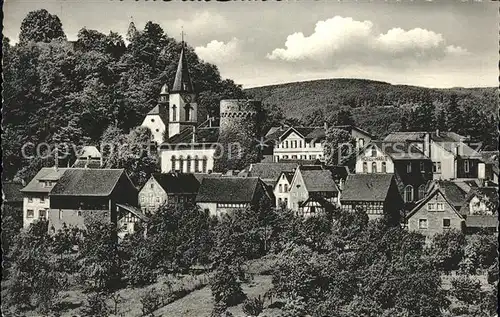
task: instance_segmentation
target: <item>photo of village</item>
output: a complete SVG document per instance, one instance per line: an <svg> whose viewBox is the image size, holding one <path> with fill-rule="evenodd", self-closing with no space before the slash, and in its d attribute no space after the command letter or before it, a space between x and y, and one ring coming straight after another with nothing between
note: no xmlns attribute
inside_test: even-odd
<svg viewBox="0 0 500 317"><path fill-rule="evenodd" d="M498 276L498 173L498 4L478 2L380 1L341 3L314 1L242 3L205 3L171 2L50 0L37 2L6 0L2 49L2 316L18 316L327 317L497 317ZM468 31L458 25L465 16L476 24ZM357 69L366 64L366 77ZM312 16L302 14L309 7Z"/></svg>

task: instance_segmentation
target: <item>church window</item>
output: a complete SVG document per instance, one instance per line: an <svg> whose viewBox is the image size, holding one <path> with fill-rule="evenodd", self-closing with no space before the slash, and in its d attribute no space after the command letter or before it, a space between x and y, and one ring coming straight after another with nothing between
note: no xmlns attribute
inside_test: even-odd
<svg viewBox="0 0 500 317"><path fill-rule="evenodd" d="M425 184L424 186L423 184L419 186L418 189L418 197L419 199L423 199L425 195Z"/></svg>
<svg viewBox="0 0 500 317"><path fill-rule="evenodd" d="M407 185L405 188L405 202L412 202L413 200L413 187L411 185Z"/></svg>
<svg viewBox="0 0 500 317"><path fill-rule="evenodd" d="M172 107L172 121L177 121L177 116L176 107L175 103Z"/></svg>
<svg viewBox="0 0 500 317"><path fill-rule="evenodd" d="M191 119L191 111L192 107L188 104L186 104L185 107L185 119L186 121L190 121Z"/></svg>

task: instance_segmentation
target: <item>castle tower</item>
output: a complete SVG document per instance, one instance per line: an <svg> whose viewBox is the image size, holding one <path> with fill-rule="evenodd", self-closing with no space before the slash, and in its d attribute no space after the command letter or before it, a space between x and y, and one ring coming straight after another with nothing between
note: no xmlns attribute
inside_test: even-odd
<svg viewBox="0 0 500 317"><path fill-rule="evenodd" d="M216 169L217 170L236 170L244 168L250 163L256 162L259 156L259 150L257 142L260 136L261 106L261 102L256 100L236 99L220 101L220 122L219 141L224 147L224 151Z"/></svg>
<svg viewBox="0 0 500 317"><path fill-rule="evenodd" d="M173 86L169 95L169 117L168 136L171 137L179 133L187 128L192 129L197 123L197 108L196 95L189 73L188 65L184 50L185 50L184 42L183 41L177 69Z"/></svg>

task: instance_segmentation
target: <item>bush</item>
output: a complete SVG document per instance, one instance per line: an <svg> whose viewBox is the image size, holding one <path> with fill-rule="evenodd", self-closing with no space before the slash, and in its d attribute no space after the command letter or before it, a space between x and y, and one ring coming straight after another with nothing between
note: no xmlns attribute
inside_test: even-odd
<svg viewBox="0 0 500 317"><path fill-rule="evenodd" d="M233 306L238 304L242 302L246 297L241 288L241 285L235 274L228 265L223 265L218 268L210 280L210 284L213 298L216 304L222 303L228 306Z"/></svg>
<svg viewBox="0 0 500 317"><path fill-rule="evenodd" d="M163 299L162 295L157 289L153 288L145 293L141 298L140 301L142 305L142 312L144 316L152 315L154 311L161 307L162 303L163 303Z"/></svg>
<svg viewBox="0 0 500 317"><path fill-rule="evenodd" d="M261 300L260 296L257 298L252 298L248 299L243 303L243 307L242 308L244 313L251 316L258 316L263 310L263 300Z"/></svg>
<svg viewBox="0 0 500 317"><path fill-rule="evenodd" d="M104 293L93 293L95 294L88 295L85 303L83 307L82 305L81 312L82 316L106 316L110 314L110 309L107 305L105 301L106 297Z"/></svg>
<svg viewBox="0 0 500 317"><path fill-rule="evenodd" d="M470 277L459 277L451 280L452 287L451 294L458 300L464 303L469 305L478 303L480 301L481 291L481 285L479 280L468 278Z"/></svg>

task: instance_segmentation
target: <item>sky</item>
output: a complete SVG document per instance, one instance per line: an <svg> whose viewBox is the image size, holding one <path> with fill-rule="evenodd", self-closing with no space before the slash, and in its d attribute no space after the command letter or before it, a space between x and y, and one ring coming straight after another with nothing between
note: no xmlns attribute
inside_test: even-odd
<svg viewBox="0 0 500 317"><path fill-rule="evenodd" d="M217 65L223 77L232 79L246 88L273 84L329 78L360 78L384 81L394 84L404 84L438 88L498 86L498 2L470 0L374 0L344 1L334 0L244 1L220 2L214 1L88 0L4 0L4 36L17 43L21 23L28 12L44 8L61 19L65 33L70 40L75 39L79 30L84 27L106 33L113 31L125 35L131 20L141 30L148 20L160 24L168 35L180 40L183 28L187 44L193 47L201 59Z"/></svg>

